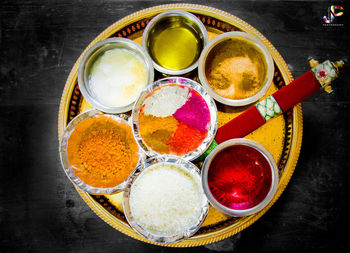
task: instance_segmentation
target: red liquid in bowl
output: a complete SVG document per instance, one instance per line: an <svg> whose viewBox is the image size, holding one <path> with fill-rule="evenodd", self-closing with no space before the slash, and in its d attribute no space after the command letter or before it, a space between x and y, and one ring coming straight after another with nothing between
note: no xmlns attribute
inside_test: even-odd
<svg viewBox="0 0 350 253"><path fill-rule="evenodd" d="M215 156L210 165L208 173L208 183L210 191L216 200L223 205L229 208L237 210L242 210L251 208L257 205L263 201L267 195L272 185L272 171L268 161L259 151L251 147L243 145L235 145L222 150Z"/></svg>

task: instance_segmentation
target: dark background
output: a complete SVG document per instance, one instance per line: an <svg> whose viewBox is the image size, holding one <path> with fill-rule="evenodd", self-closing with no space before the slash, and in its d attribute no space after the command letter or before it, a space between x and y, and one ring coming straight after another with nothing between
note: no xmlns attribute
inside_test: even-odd
<svg viewBox="0 0 350 253"><path fill-rule="evenodd" d="M285 191L275 205L257 222L236 236L211 245L186 249L171 249L150 245L130 238L111 227L94 214L79 196L61 168L58 155L57 119L60 99L68 74L82 51L97 35L114 22L136 11L159 4L164 4L168 1L138 1L126 0L82 1L74 0L52 1L2 1L0 3L0 220L0 252L146 252L161 251L212 252L216 251L243 252L343 252L348 249L349 207L350 194L349 137L350 82L349 65L345 67L335 85L335 96L330 96L323 92L315 94L302 103L304 119L303 142L298 164L291 180ZM202 1L193 2L218 8L237 16L255 27L275 46L285 60L295 79L310 69L306 61L308 55L320 60L349 57L349 27L350 5L341 1ZM336 19L339 26L324 26L322 20L329 6L334 3L342 5L345 10L343 16Z"/></svg>

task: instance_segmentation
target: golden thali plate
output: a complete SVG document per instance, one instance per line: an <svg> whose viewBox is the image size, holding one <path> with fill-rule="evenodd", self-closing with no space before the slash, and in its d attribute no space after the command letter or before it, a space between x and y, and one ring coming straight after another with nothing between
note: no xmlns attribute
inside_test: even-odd
<svg viewBox="0 0 350 253"><path fill-rule="evenodd" d="M240 19L226 12L211 7L189 4L170 4L149 8L132 14L111 25L94 39L79 57L72 69L65 85L61 100L58 118L58 134L60 139L65 128L70 121L80 113L92 107L86 101L81 94L77 82L77 69L84 53L97 42L110 37L125 37L133 40L140 44L143 31L149 22L155 15L168 10L183 10L191 12L203 22L208 32L209 40L224 32L235 31L243 31L251 34L261 39L268 48L274 60L275 68L273 83L264 97L270 95L293 80L292 76L286 64L281 56L271 43L260 33L254 28ZM239 218L230 217L223 214L211 207L206 219L198 232L190 238L173 244L157 244L162 246L179 247L192 247L216 242L238 233L255 222L272 206L282 193L290 180L296 165L301 147L302 135L302 114L301 105L299 104L292 109L286 112L281 116L269 121L261 127L245 137L257 141L270 151L278 165L280 180L277 192L274 198L266 208L256 214L250 216ZM141 241L156 244L147 240L135 232L128 224L124 215L122 205L122 193L111 195L91 195L76 188L82 198L98 216L114 228L127 235ZM218 113L219 127L246 110L250 106L236 108L218 105ZM187 77L197 80L196 72ZM162 72L155 76L155 80L163 77Z"/></svg>

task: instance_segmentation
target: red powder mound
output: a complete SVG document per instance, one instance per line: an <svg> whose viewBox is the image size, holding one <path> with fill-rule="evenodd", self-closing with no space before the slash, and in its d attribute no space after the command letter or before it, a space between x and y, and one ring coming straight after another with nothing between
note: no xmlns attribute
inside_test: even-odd
<svg viewBox="0 0 350 253"><path fill-rule="evenodd" d="M186 154L198 148L205 138L207 134L207 132L202 132L197 129L195 129L179 121L179 125L173 136L168 140L167 145L169 145L170 151L171 152L181 156L182 155Z"/></svg>

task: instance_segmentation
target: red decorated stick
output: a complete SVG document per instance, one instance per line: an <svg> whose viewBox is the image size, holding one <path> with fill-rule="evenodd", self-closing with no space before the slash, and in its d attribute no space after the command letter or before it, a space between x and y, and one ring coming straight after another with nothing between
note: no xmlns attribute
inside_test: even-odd
<svg viewBox="0 0 350 253"><path fill-rule="evenodd" d="M235 138L241 138L263 125L266 121L279 115L283 112L291 108L319 90L322 87L326 92L331 93L332 89L330 85L333 80L338 77L339 68L343 66L344 62L341 60L333 63L328 60L320 64L319 62L311 58L309 61L311 69L300 77L285 86L247 110L218 129L215 139L204 155L208 155L213 148L224 141Z"/></svg>

